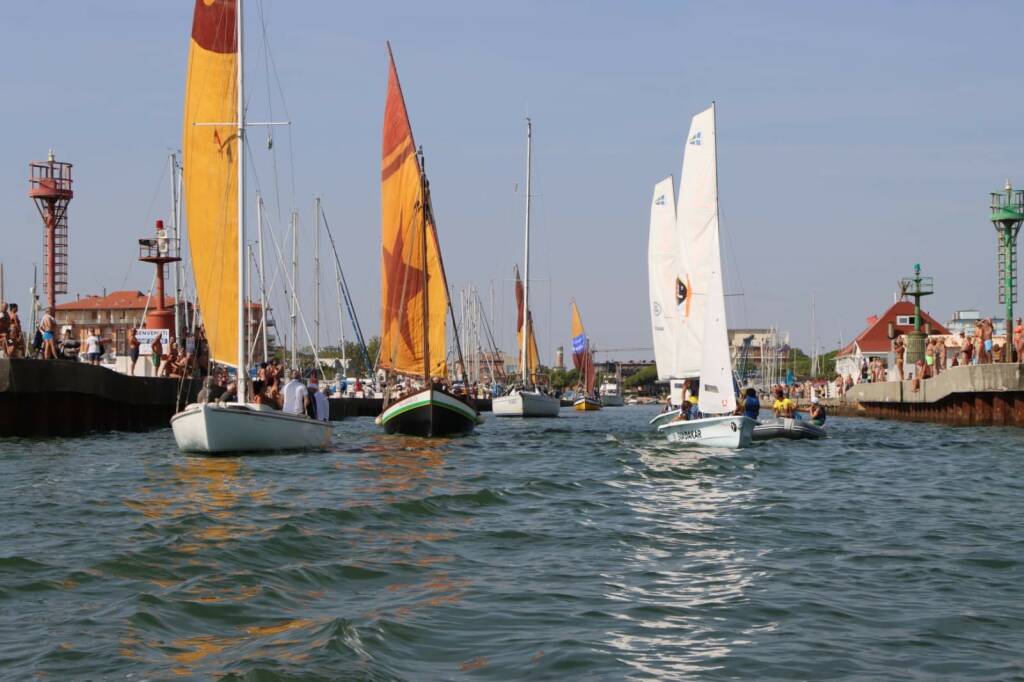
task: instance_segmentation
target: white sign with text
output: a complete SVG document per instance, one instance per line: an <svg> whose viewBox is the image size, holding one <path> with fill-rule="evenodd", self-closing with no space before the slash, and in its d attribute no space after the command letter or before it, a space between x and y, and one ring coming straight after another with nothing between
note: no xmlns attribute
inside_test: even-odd
<svg viewBox="0 0 1024 682"><path fill-rule="evenodd" d="M164 355L168 352L170 341L169 329L137 329L136 336L140 344L140 355L152 355L151 342L159 335Z"/></svg>

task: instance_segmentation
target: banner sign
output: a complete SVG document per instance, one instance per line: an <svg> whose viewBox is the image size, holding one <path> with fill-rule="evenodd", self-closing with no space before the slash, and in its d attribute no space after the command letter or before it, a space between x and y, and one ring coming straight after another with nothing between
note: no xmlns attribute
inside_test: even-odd
<svg viewBox="0 0 1024 682"><path fill-rule="evenodd" d="M159 335L164 354L167 353L170 347L170 338L169 329L137 329L136 336L140 344L140 355L151 355L151 341Z"/></svg>

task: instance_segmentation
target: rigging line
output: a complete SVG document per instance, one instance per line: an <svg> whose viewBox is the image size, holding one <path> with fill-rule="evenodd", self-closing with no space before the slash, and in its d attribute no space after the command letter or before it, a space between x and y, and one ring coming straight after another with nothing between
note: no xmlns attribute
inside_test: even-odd
<svg viewBox="0 0 1024 682"><path fill-rule="evenodd" d="M346 307L350 317L351 323L367 367L370 367L369 353L363 335L353 304L348 286L341 263L340 258L333 235L329 226L323 206L321 201L320 210L321 215L333 251L339 276L342 286L342 291ZM343 324L343 320L339 320L339 324Z"/></svg>
<svg viewBox="0 0 1024 682"><path fill-rule="evenodd" d="M257 3L263 41L267 104L269 120L274 121L271 88L271 74L270 65L272 60L271 55L270 42L263 10L263 2L261 0ZM268 144L271 154L271 162L273 170L275 194L275 204L279 221L281 214L279 178L276 150L273 144L272 128L268 126L267 133ZM294 208L294 183L291 203ZM292 146L289 138L289 148Z"/></svg>
<svg viewBox="0 0 1024 682"><path fill-rule="evenodd" d="M295 182L294 146L293 141L292 127L290 124L287 128L289 155L290 190L291 192L290 203L293 208L295 205L295 197L296 193ZM280 78L272 50L268 50L267 55L269 62L269 67L274 76L274 80L277 86L282 108L286 119L290 121L291 119Z"/></svg>
<svg viewBox="0 0 1024 682"><path fill-rule="evenodd" d="M313 345L312 340L312 336L310 332L303 313L301 305L299 305L296 296L296 309L304 331L305 331L307 340L311 345L316 366L319 368L320 362L318 351ZM280 246L275 238L272 238L272 242L275 248L280 266L284 271L284 266L283 253ZM287 272L285 272L285 278L291 285L294 292L294 283L290 282L287 277ZM296 343L297 340L293 339L291 343Z"/></svg>
<svg viewBox="0 0 1024 682"><path fill-rule="evenodd" d="M152 217L154 206L162 188L162 184L166 175L167 163L161 163L161 173L158 180L143 223L148 224ZM136 261L132 258L129 262L121 283L121 289L124 289L128 278Z"/></svg>

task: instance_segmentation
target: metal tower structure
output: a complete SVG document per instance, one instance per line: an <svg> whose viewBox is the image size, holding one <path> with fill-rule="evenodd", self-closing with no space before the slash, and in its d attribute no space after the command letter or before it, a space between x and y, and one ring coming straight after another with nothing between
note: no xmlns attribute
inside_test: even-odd
<svg viewBox="0 0 1024 682"><path fill-rule="evenodd" d="M1024 191L1013 189L1008 179L1003 192L991 192L991 221L997 233L998 247L998 291L999 303L1004 304L1007 335L1007 341L1003 344L1004 362L1012 362L1013 345L1012 341L1013 319L1013 307L1017 300L1017 238L1024 216Z"/></svg>
<svg viewBox="0 0 1024 682"><path fill-rule="evenodd" d="M934 294L933 277L921 277L921 264L914 264L914 276L910 278L905 278L900 281L900 287L902 294L911 296L914 300L914 331L907 335L905 350L905 365L912 366L919 360L924 360L927 331L922 331L921 297Z"/></svg>
<svg viewBox="0 0 1024 682"><path fill-rule="evenodd" d="M50 149L47 161L30 161L29 196L34 202L44 222L45 282L48 308L54 308L56 294L67 294L68 272L68 229L67 210L69 202L73 197L71 172L72 163L55 161L54 151Z"/></svg>
<svg viewBox="0 0 1024 682"><path fill-rule="evenodd" d="M146 329L167 329L173 341L177 332L175 328L175 310L166 310L165 301L165 272L167 264L180 261L180 243L178 239L169 236L162 220L156 220L156 238L139 239L139 261L153 263L156 267L156 285L157 291L155 304L147 313L145 323Z"/></svg>

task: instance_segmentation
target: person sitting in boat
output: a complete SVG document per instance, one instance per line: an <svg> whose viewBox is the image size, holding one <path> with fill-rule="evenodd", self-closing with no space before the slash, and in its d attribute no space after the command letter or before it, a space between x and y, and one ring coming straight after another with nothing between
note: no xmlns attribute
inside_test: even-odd
<svg viewBox="0 0 1024 682"><path fill-rule="evenodd" d="M810 400L811 405L809 411L810 421L814 426L822 427L826 421L827 415L825 407L821 405L818 396L812 396Z"/></svg>
<svg viewBox="0 0 1024 682"><path fill-rule="evenodd" d="M741 414L756 421L759 417L761 406L755 388L748 388L745 392L745 396L738 406L736 412L737 415Z"/></svg>
<svg viewBox="0 0 1024 682"><path fill-rule="evenodd" d="M773 410L776 417L789 418L794 418L796 414L796 403L790 398L786 396L781 386L775 388L775 400L773 406Z"/></svg>
<svg viewBox="0 0 1024 682"><path fill-rule="evenodd" d="M284 399L283 412L298 416L302 416L306 414L310 407L310 400L308 390L301 380L301 372L296 369L291 371L291 380L284 386L283 391Z"/></svg>

